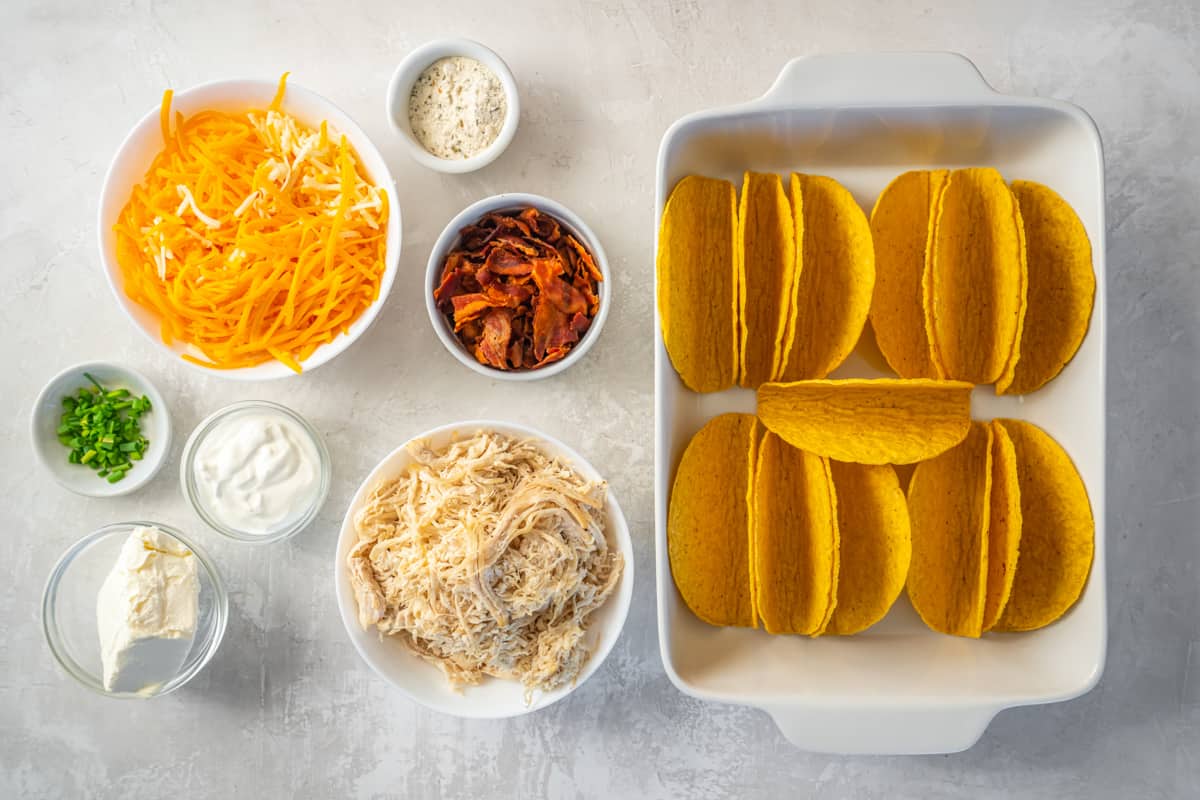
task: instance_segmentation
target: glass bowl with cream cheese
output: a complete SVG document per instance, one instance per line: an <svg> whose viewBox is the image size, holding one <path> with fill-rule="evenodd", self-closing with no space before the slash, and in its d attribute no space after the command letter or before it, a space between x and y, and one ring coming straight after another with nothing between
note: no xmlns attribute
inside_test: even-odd
<svg viewBox="0 0 1200 800"><path fill-rule="evenodd" d="M302 531L314 519L326 499L332 479L329 454L319 434L302 416L282 405L266 401L247 401L225 406L198 424L183 449L180 476L183 492L201 519L216 531L239 542L264 543L279 541Z"/></svg>
<svg viewBox="0 0 1200 800"><path fill-rule="evenodd" d="M124 522L109 525L87 535L70 547L52 569L42 599L42 627L51 652L65 671L83 686L106 696L121 698L149 698L166 694L186 684L208 664L220 645L228 620L228 598L217 568L207 555L177 529L157 522Z"/></svg>

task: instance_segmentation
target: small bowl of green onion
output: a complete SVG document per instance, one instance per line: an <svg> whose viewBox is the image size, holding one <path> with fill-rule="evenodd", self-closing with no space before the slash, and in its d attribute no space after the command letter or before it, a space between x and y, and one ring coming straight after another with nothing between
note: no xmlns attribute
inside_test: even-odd
<svg viewBox="0 0 1200 800"><path fill-rule="evenodd" d="M32 443L38 459L61 485L78 494L96 497L110 497L131 493L149 482L165 462L171 443L171 425L164 398L149 380L135 370L107 362L90 362L69 367L53 378L40 393L35 403L31 420Z"/></svg>

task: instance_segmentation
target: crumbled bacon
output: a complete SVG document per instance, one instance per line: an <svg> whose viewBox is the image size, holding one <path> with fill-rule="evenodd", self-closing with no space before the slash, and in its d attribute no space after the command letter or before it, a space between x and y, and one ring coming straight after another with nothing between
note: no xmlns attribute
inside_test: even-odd
<svg viewBox="0 0 1200 800"><path fill-rule="evenodd" d="M586 333L599 307L599 282L603 279L591 253L554 218L531 207L516 212L490 213L461 232L461 245L447 256L434 299L460 339L480 363L504 370L536 369L564 358Z"/></svg>
<svg viewBox="0 0 1200 800"><path fill-rule="evenodd" d="M512 311L505 308L498 308L493 310L485 317L483 334L479 341L476 352L483 362L501 369L506 369L511 332Z"/></svg>

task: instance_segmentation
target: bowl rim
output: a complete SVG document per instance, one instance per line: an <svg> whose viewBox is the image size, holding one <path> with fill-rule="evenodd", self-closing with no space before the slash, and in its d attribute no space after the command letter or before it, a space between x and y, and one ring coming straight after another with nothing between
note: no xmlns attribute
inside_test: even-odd
<svg viewBox="0 0 1200 800"><path fill-rule="evenodd" d="M210 414L197 424L187 439L181 454L179 475L181 492L201 521L220 534L235 542L254 545L269 544L289 539L304 530L314 521L326 502L332 482L332 461L327 447L319 432L304 416L282 404L265 400L244 400L225 405ZM222 421L234 414L255 408L267 410L281 415L297 423L309 437L317 451L320 475L318 488L307 510L292 523L268 534L252 534L224 524L207 510L199 498L195 487L194 458L200 445Z"/></svg>
<svg viewBox="0 0 1200 800"><path fill-rule="evenodd" d="M353 515L372 485L379 480L382 468L415 441L457 432L489 429L508 434L525 436L553 449L575 467L602 480L604 476L577 451L560 440L533 427L514 422L492 419L470 419L441 425L416 434L388 452L369 472L351 496L334 547L334 593L343 627L355 650L376 676L414 702L437 712L466 719L501 719L519 717L545 709L569 696L599 671L621 637L632 605L635 576L635 555L632 535L623 510L610 485L606 497L606 507L611 508L607 529L616 548L623 558L623 571L616 588L601 608L615 603L615 616L606 628L612 630L610 635L600 635L596 647L574 683L556 690L548 701L544 694L532 703L522 708L497 712L485 707L476 712L454 711L432 705L425 698L393 682L375 662L375 657L362 646L355 634L359 631L356 601L346 596L346 571L342 562L343 539L354 533ZM423 669L437 669L414 656L411 662Z"/></svg>
<svg viewBox="0 0 1200 800"><path fill-rule="evenodd" d="M79 496L97 498L108 498L128 495L142 488L156 477L168 459L173 439L173 426L169 409L164 397L155 384L139 371L117 362L96 360L74 364L59 371L46 382L36 396L29 418L29 430L31 446L40 465L60 486ZM140 384L142 393L151 400L151 413L162 415L162 448L155 461L143 462L147 468L130 481L131 476L115 484L104 483L94 491L65 481L48 463L47 453L43 452L38 428L42 410L46 407L51 387L70 376L101 369L128 375L132 378L130 382Z"/></svg>
<svg viewBox="0 0 1200 800"><path fill-rule="evenodd" d="M485 45L472 39L460 37L451 37L430 40L414 49L399 62L389 82L385 104L385 112L391 129L400 136L413 160L419 164L432 170L448 174L464 174L483 168L497 159L507 148L514 138L519 125L520 109L519 91L511 69L497 53ZM424 70L438 60L455 56L464 56L481 62L496 74L504 88L507 105L505 120L495 140L487 147L475 155L464 159L444 159L432 154L417 140L412 132L407 110L407 100L417 79Z"/></svg>
<svg viewBox="0 0 1200 800"><path fill-rule="evenodd" d="M109 523L88 533L69 546L54 564L44 586L40 607L41 626L46 643L58 665L79 684L102 696L117 699L150 699L170 694L188 683L208 665L220 647L228 625L228 592L215 564L204 550L174 527L163 523L143 520ZM87 547L109 536L130 532L139 527L153 527L173 538L193 553L208 579L214 593L214 630L202 655L192 666L160 684L161 688L149 694L133 692L113 692L106 690L90 671L82 667L63 647L54 616L58 586L67 569Z"/></svg>
<svg viewBox="0 0 1200 800"><path fill-rule="evenodd" d="M403 245L403 218L394 174L381 150L356 121L338 105L323 95L296 82L289 77L283 103L285 111L290 96L300 95L323 110L321 115L350 140L361 164L365 150L382 169L382 174L371 174L372 182L389 193L388 233L384 256L384 269L376 299L363 312L347 332L318 347L302 365L303 373L296 373L277 361L233 369L214 369L184 359L137 319L132 309L136 304L125 295L120 277L120 267L105 212L110 200L124 200L117 193L127 194L131 186L119 187L115 185L115 173L127 157L135 138L145 130L159 126L161 103L151 108L134 123L122 138L105 171L101 185L96 213L100 266L110 290L119 307L134 327L160 350L201 374L214 375L234 381L266 381L298 376L313 371L345 351L371 328L389 297L398 272ZM279 81L259 78L232 78L207 81L173 92L173 107L196 96L238 87L261 90L272 95L278 90ZM395 226L395 249L391 248L391 227ZM272 367L265 375L262 367Z"/></svg>
<svg viewBox="0 0 1200 800"><path fill-rule="evenodd" d="M424 296L427 313L436 335L448 352L464 366L483 376L503 381L526 382L547 379L565 371L582 359L597 341L606 321L611 304L612 284L609 261L598 237L582 218L560 202L538 194L518 192L507 192L489 196L470 204L451 219L433 245L427 262ZM461 230L487 213L516 210L531 206L552 216L578 238L592 255L601 274L599 309L580 342L563 358L543 368L518 371L506 371L482 364L468 353L451 330L433 298L433 293L438 285L444 259L461 237Z"/></svg>

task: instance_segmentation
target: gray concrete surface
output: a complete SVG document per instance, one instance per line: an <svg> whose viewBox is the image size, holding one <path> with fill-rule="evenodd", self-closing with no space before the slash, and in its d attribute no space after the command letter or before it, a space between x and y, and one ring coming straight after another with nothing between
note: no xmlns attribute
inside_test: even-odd
<svg viewBox="0 0 1200 800"><path fill-rule="evenodd" d="M1196 459L1200 443L1200 5L1184 0L975 3L926 2L659 3L607 0L531 3L288 2L91 4L17 0L0 8L0 598L0 797L890 797L1186 798L1200 796L1200 482ZM1003 712L974 750L953 757L835 758L796 752L759 711L705 704L683 696L666 680L657 653L652 575L652 184L657 143L667 124L685 112L746 99L764 91L788 57L824 50L951 49L969 55L999 90L1069 99L1095 116L1106 143L1109 214L1109 478L1110 650L1107 673L1092 694L1062 705ZM156 352L121 316L99 272L94 216L103 170L129 125L158 101L161 91L222 77L276 75L283 70L342 105L381 144L397 175L405 221L402 277L376 326L350 352L305 379L250 387L198 374ZM432 424L485 414L533 423L579 447L613 482L635 533L639 579L626 633L601 672L568 700L542 713L507 722L466 722L439 716L405 701L367 670L347 644L333 601L330 558L342 510L364 473L393 445ZM203 531L178 493L175 465L132 498L102 501L71 496L33 466L27 413L41 384L64 365L92 357L118 360L148 372L168 394L180 440L202 416L226 402L254 397L284 400L315 420L332 448L336 479L320 521L290 544L266 548L234 547ZM583 366L532 388L489 382L450 361L430 331L417 285L429 248L445 221L468 202L503 189L552 194L591 221L613 258L615 301L604 335ZM222 565L232 591L232 619L224 646L206 673L176 695L149 703L120 703L93 696L58 672L41 638L37 602L49 567L70 542L103 523L149 517L195 530ZM441 177L413 165L387 128L382 109L385 85L399 57L428 38L449 33L476 37L502 51L520 80L525 112L513 148L490 169L465 177Z"/></svg>

